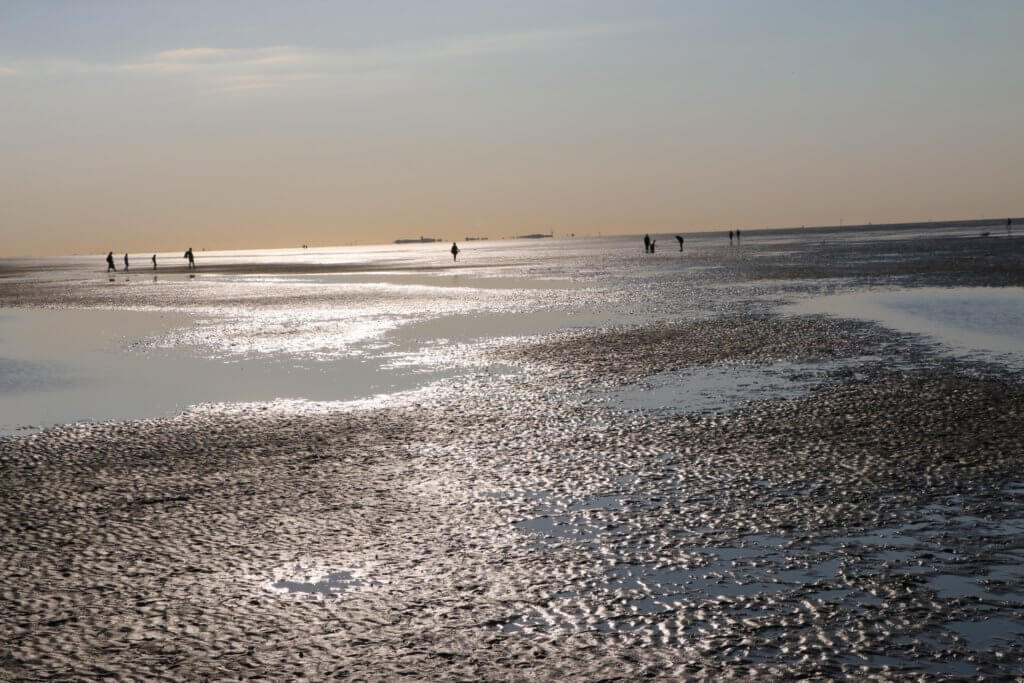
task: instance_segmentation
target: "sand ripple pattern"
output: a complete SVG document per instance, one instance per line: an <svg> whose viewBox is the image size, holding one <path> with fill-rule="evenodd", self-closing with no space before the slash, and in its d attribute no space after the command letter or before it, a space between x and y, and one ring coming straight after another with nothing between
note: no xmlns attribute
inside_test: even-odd
<svg viewBox="0 0 1024 683"><path fill-rule="evenodd" d="M791 678L905 679L911 675L1014 677L1024 661L1024 479L1024 387L1019 379L981 367L931 360L913 342L857 322L742 316L563 336L488 350L496 362L519 362L525 374L463 377L419 403L367 410L319 411L268 404L233 410L201 409L173 419L71 426L0 441L0 545L0 677L15 679L99 678L180 680L240 678L486 679ZM588 403L586 390L693 364L799 362L866 357L882 348L888 360L829 374L807 396L751 402L729 412L657 414Z"/></svg>

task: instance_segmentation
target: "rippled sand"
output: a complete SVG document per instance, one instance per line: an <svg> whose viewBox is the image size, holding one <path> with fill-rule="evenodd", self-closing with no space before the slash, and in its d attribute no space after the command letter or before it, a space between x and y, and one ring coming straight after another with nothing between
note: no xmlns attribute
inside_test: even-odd
<svg viewBox="0 0 1024 683"><path fill-rule="evenodd" d="M243 678L486 679L871 678L1021 676L1024 657L1024 382L1015 368L945 357L922 338L843 318L777 315L768 303L870 283L886 258L870 242L835 246L823 254L798 245L785 253L753 252L741 261L728 252L693 257L716 268L694 290L660 274L604 289L559 290L559 306L628 311L635 301L648 302L635 325L498 338L431 348L437 362L478 368L401 401L363 408L280 403L201 407L174 418L68 426L0 441L0 627L0 678ZM719 410L649 409L618 400L623 390L657 376L697 382L707 367L744 379L744 368L772 368L803 388L784 397L762 391ZM960 239L909 251L940 255L910 273L908 284L983 282L985 244ZM1020 283L1023 247L1006 239L993 276L1000 284ZM45 286L5 288L4 299L61 300ZM832 268L824 281L814 278L815 261L850 262L856 254L864 269ZM797 282L763 279L781 270L802 273ZM118 299L101 290L66 297Z"/></svg>

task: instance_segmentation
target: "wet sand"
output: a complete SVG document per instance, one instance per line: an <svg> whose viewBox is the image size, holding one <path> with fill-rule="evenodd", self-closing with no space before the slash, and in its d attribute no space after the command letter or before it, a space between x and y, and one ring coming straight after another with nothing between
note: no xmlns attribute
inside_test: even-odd
<svg viewBox="0 0 1024 683"><path fill-rule="evenodd" d="M871 678L1021 676L1024 657L1024 383L1018 368L945 356L930 340L863 321L776 313L772 304L874 284L893 285L876 245L843 243L823 255L797 245L785 254L757 250L752 232L748 255L710 249L694 259L715 268L687 273L691 286L643 271L615 287L520 294L528 302L560 297L565 311L605 306L611 316L627 317L643 301L635 324L539 333L430 347L438 362L478 367L401 401L365 408L267 403L199 407L173 418L75 425L0 440L0 543L7 549L0 572L0 678L135 678L180 680L241 678L488 679ZM761 397L720 410L650 409L619 402L617 392L654 377L695 378L708 367L743 378L745 368L773 368L806 386L797 396ZM990 271L996 285L1022 280L1024 241L1003 240L1002 269L977 264L990 245L947 240L931 246L939 261L961 263L941 276L932 259L897 267L903 284L975 284ZM164 294L20 285L0 288L5 305L157 305ZM818 260L861 262L814 276ZM770 279L782 271L802 276L785 282ZM474 302L486 311L489 293Z"/></svg>

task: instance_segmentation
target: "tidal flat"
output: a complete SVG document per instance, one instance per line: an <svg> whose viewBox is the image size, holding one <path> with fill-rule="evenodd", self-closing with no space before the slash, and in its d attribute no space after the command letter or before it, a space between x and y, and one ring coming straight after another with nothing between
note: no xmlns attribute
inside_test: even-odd
<svg viewBox="0 0 1024 683"><path fill-rule="evenodd" d="M109 276L87 260L0 265L0 401L27 406L17 418L5 416L0 452L0 678L21 679L534 679L1011 678L1024 675L1024 325L1024 237L979 237L975 229L744 232L743 246L730 246L722 234L688 235L684 250L645 254L637 237L466 245L454 267L427 247L199 256L195 278L178 270Z"/></svg>

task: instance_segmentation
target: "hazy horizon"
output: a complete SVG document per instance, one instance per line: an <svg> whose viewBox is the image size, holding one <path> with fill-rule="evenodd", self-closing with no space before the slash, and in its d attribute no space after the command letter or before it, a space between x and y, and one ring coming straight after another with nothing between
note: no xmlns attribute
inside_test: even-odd
<svg viewBox="0 0 1024 683"><path fill-rule="evenodd" d="M900 3L733 2L373 3L279 3L235 0L215 3L9 2L0 5L0 237L0 256L174 252L189 246L222 249L389 243L422 235L502 237L553 230L558 236L706 231L714 229L935 221L1022 215L1024 78L1023 3L1001 0L980 4L917 0Z"/></svg>
<svg viewBox="0 0 1024 683"><path fill-rule="evenodd" d="M164 259L178 254L191 246L197 254L204 252L221 253L226 252L301 251L308 247L311 252L335 249L386 247L396 245L396 240L403 240L407 243L398 246L415 246L420 238L428 238L436 241L422 243L438 245L442 253L447 254L448 242L453 241L470 250L480 237L473 235L456 235L450 234L416 235L376 241L371 240L340 243L313 243L289 242L276 245L260 244L238 245L230 247L207 246L202 243L185 244L165 249L129 251L110 249L94 252L45 253L10 255L0 254L0 260L102 257L109 251L113 251L118 266L124 253L128 253L133 263L143 258L142 269L144 270L150 254L155 254ZM610 239L639 238L646 233L652 237L663 238L676 234L695 236L720 234L724 240L727 232L737 228L752 239L756 239L756 234L764 232L817 231L837 231L868 229L904 229L913 230L933 224L937 230L963 226L970 230L987 228L997 236L1001 236L1005 217L976 217L946 220L902 221L897 222L832 225L750 226L726 226L675 231L667 230L642 230L633 232L589 233L554 233L554 239ZM484 237L480 244L485 246L490 242L532 242L525 231L512 235L501 235L493 237ZM1011 216L1015 230L1024 231L1024 216ZM475 238L466 243L466 237ZM176 260L170 265L179 265Z"/></svg>

